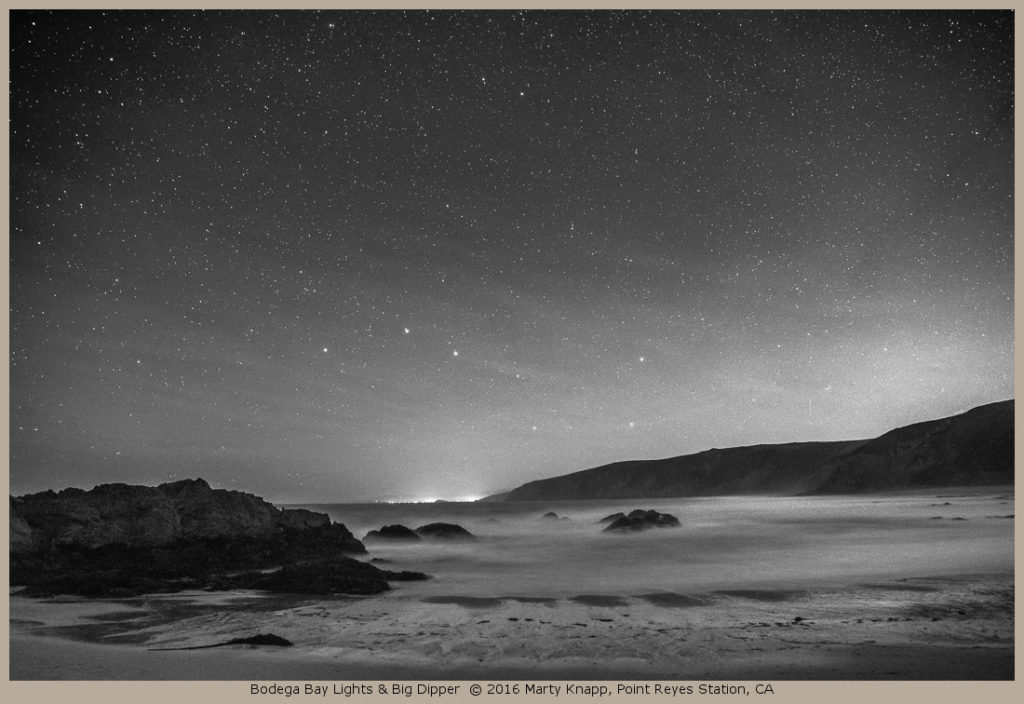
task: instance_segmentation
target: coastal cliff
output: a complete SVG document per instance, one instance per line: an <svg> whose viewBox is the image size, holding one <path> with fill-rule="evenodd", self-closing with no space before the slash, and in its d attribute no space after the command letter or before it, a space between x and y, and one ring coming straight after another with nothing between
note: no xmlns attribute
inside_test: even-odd
<svg viewBox="0 0 1024 704"><path fill-rule="evenodd" d="M958 415L899 428L870 440L778 444L708 450L700 453L664 459L619 462L556 477L531 482L489 500L521 501L542 500L644 498L752 494L775 494L780 495L871 492L904 488L1012 484L1014 480L1014 400L984 405Z"/></svg>
<svg viewBox="0 0 1024 704"><path fill-rule="evenodd" d="M953 486L982 486L1014 483L1014 404L1012 400L978 407L959 415L915 424L890 431L826 462L815 476L815 485L811 493L826 494L852 493L907 488Z"/></svg>

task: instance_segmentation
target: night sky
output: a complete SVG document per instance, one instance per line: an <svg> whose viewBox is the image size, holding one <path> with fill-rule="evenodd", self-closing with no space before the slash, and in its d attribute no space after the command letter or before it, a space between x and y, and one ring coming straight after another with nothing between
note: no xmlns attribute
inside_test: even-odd
<svg viewBox="0 0 1024 704"><path fill-rule="evenodd" d="M108 482L156 483L193 476L281 501L467 498L617 460L662 457L743 444L866 437L1013 396L1013 20L1011 12L56 12L11 13L11 493Z"/></svg>

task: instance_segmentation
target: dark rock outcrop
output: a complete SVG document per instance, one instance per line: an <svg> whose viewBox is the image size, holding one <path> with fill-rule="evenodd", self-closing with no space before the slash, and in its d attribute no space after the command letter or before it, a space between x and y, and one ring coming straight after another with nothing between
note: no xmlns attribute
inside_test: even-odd
<svg viewBox="0 0 1024 704"><path fill-rule="evenodd" d="M277 516L276 524L283 528L301 530L309 528L313 528L331 524L331 520L327 514L311 511L307 509L291 508L283 508Z"/></svg>
<svg viewBox="0 0 1024 704"><path fill-rule="evenodd" d="M606 516L598 521L596 522L600 524L611 523L618 520L626 517L625 513L619 512L616 513Z"/></svg>
<svg viewBox="0 0 1024 704"><path fill-rule="evenodd" d="M258 497L240 492L212 489L200 479L152 487L105 484L90 491L71 489L11 498L12 546L10 564L10 584L25 586L25 595L72 594L93 597L119 597L187 589L247 589L316 594L339 593L373 594L388 589L388 580L427 578L423 574L390 572L348 557L352 553L365 553L365 547L342 524L332 523L327 515L300 509L279 509Z"/></svg>
<svg viewBox="0 0 1024 704"><path fill-rule="evenodd" d="M282 647L289 647L294 645L291 641L272 633L259 633L253 636L234 638L229 640L217 643L206 645L166 648L150 648L151 651L171 651L208 649L238 645L258 646L263 645Z"/></svg>
<svg viewBox="0 0 1024 704"><path fill-rule="evenodd" d="M336 593L353 594L375 594L390 589L388 582L394 580L407 581L427 578L425 574L412 572L397 572L382 570L372 565L347 557L337 557L330 560L290 564L273 573L258 576L251 587L278 593L313 594L323 595Z"/></svg>
<svg viewBox="0 0 1024 704"><path fill-rule="evenodd" d="M230 639L223 644L226 645L268 645L282 647L289 647L295 645L290 641L275 634L257 634L253 636Z"/></svg>
<svg viewBox="0 0 1024 704"><path fill-rule="evenodd" d="M670 514L662 513L652 510L645 510L637 509L615 520L602 530L603 532L638 531L654 528L662 528L679 527L680 523L676 517Z"/></svg>
<svg viewBox="0 0 1024 704"><path fill-rule="evenodd" d="M373 530L367 533L362 540L366 541L381 540L404 541L418 541L422 539L418 533L403 525L399 524L385 525L380 530Z"/></svg>
<svg viewBox="0 0 1024 704"><path fill-rule="evenodd" d="M279 509L257 496L237 491L212 489L202 478L169 483L154 487L120 484L105 484L88 491L72 488L58 492L48 491L10 499L11 552L19 553L70 545L92 548L105 545L150 546L165 545L181 539L199 539L225 537L268 537L284 529L301 530L331 525L328 515L301 509ZM347 549L351 552L364 552L362 545L353 539Z"/></svg>
<svg viewBox="0 0 1024 704"><path fill-rule="evenodd" d="M857 493L902 488L1009 485L1014 483L1014 400L981 406L959 415L899 428L872 440L796 443L715 449L691 455L655 460L625 461L525 484L503 495L506 501L538 501L759 494Z"/></svg>
<svg viewBox="0 0 1024 704"><path fill-rule="evenodd" d="M542 519L553 520L560 520L558 514L552 511L549 511L541 516Z"/></svg>
<svg viewBox="0 0 1024 704"><path fill-rule="evenodd" d="M468 531L459 525L439 522L421 526L415 529L416 533L423 537L431 539L452 540L471 540L476 538Z"/></svg>

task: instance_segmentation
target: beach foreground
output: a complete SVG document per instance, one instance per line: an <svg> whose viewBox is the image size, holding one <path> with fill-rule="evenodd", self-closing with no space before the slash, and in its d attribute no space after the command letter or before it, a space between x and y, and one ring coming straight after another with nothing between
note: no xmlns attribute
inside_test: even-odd
<svg viewBox="0 0 1024 704"><path fill-rule="evenodd" d="M433 512L468 526L479 538L470 544L374 546L368 559L385 560L389 567L422 570L435 576L430 581L401 583L388 593L365 597L269 595L255 591L195 592L100 601L11 597L11 678L34 680L503 679L730 680L981 680L1014 678L1014 608L1012 495L988 490L948 495L776 500L716 499L656 505L684 517L682 528L619 537L602 536L593 521L615 504L557 506L570 520L540 522L538 506L495 512L480 507L396 507L391 512ZM292 641L293 647L235 646L194 649L268 632Z"/></svg>
<svg viewBox="0 0 1024 704"><path fill-rule="evenodd" d="M695 607L685 595L663 594L634 598L589 596L553 601L444 597L425 602L400 595L328 600L267 598L249 594L220 595L192 594L166 598L64 603L12 598L11 679L265 680L270 679L638 679L1013 679L1012 577L1006 576L933 579L860 586L856 591L795 593L763 591L725 595L712 604ZM160 650L208 645L255 632L273 632L301 644L291 648L240 646L195 650Z"/></svg>

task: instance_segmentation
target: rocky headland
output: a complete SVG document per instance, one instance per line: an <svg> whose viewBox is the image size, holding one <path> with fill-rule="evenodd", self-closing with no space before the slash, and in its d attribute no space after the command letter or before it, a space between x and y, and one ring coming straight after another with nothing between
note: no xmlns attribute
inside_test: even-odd
<svg viewBox="0 0 1024 704"><path fill-rule="evenodd" d="M371 594L387 590L392 580L427 578L419 573L385 571L350 557L367 551L343 524L333 523L327 515L302 509L280 509L253 494L212 488L201 479L174 482L154 487L119 484L101 485L89 491L73 488L10 498L10 584L24 587L26 595L72 594L93 597L115 597L190 589L260 589L274 592Z"/></svg>

